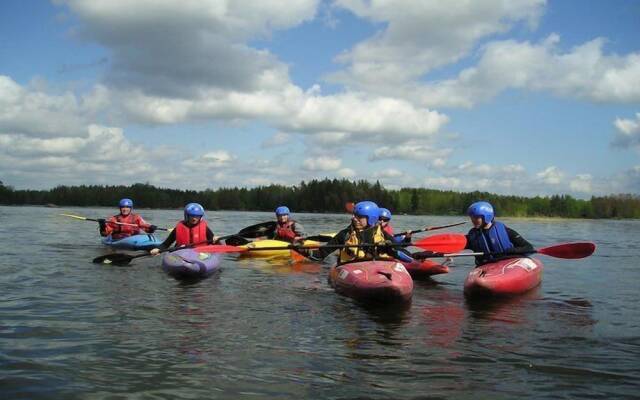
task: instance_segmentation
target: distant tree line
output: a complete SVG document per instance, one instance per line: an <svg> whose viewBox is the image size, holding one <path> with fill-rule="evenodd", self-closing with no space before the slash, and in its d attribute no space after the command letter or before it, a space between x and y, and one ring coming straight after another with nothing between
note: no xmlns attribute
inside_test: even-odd
<svg viewBox="0 0 640 400"><path fill-rule="evenodd" d="M397 190L387 190L378 182L325 179L301 183L295 186L270 185L251 188L224 188L200 191L161 188L148 184L137 183L130 186L103 186L99 185L59 186L49 190L16 190L0 182L0 204L10 205L106 206L115 208L120 198L127 197L134 199L136 207L149 208L180 208L190 202L199 202L208 210L237 210L272 211L277 205L286 205L296 212L344 212L346 203L366 199L374 201L396 213L442 215L462 215L473 201L484 200L491 202L500 216L590 218L640 218L640 196L627 194L596 197L587 200L577 199L567 195L556 195L548 197L531 197L507 196L478 191L466 193L428 189L404 188Z"/></svg>

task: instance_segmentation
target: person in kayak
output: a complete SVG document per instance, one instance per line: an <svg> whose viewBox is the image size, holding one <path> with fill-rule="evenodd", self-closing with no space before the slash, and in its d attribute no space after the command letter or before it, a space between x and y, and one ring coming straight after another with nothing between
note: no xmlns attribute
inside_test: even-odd
<svg viewBox="0 0 640 400"><path fill-rule="evenodd" d="M290 218L290 211L288 207L284 206L278 206L275 211L277 222L274 233L273 239L293 243L301 240L305 235L304 229L301 224Z"/></svg>
<svg viewBox="0 0 640 400"><path fill-rule="evenodd" d="M379 223L380 210L376 203L369 201L363 201L356 204L353 209L353 213L351 224L346 228L339 232L324 246L312 252L305 250L301 250L298 252L315 261L320 261L338 249L331 247L337 245L364 245L379 244L382 246L376 247L347 247L340 249L338 260L338 265L361 260L384 259L397 258L397 253L390 245L394 243L393 237L384 231Z"/></svg>
<svg viewBox="0 0 640 400"><path fill-rule="evenodd" d="M190 203L185 206L183 220L178 222L170 234L160 246L151 250L150 255L156 255L160 253L161 249L167 249L175 242L177 246L184 246L202 243L202 244L215 242L217 238L208 226L204 218L205 210L199 203Z"/></svg>
<svg viewBox="0 0 640 400"><path fill-rule="evenodd" d="M485 255L475 257L476 266L480 266L484 264L517 255L526 256L527 253L532 253L535 251L532 245L514 230L507 227L502 223L496 220L493 206L489 203L485 201L480 201L472 204L468 208L467 213L473 225L467 235L467 244L466 248L476 252L481 252Z"/></svg>
<svg viewBox="0 0 640 400"><path fill-rule="evenodd" d="M379 224L384 232L390 236L391 236L394 243L410 243L412 235L410 231L402 232L399 236L395 236L393 228L390 223L392 216L391 212L385 208L380 208ZM396 251L398 259L405 262L413 262L413 257L412 259L411 254L406 248L397 248Z"/></svg>
<svg viewBox="0 0 640 400"><path fill-rule="evenodd" d="M132 212L133 208L133 200L126 198L124 198L119 201L119 209L120 213L107 219L98 219L100 236L107 236L111 235L112 239L117 240L141 233L142 232L153 233L157 228L156 226L148 223L139 215Z"/></svg>

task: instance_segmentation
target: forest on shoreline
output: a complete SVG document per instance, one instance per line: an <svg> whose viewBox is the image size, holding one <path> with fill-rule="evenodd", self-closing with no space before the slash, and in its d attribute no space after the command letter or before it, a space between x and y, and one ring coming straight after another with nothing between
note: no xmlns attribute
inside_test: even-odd
<svg viewBox="0 0 640 400"><path fill-rule="evenodd" d="M130 186L87 185L73 186L60 186L47 190L16 190L0 182L0 205L105 206L114 208L122 197L132 198L138 208L180 208L190 202L198 202L209 210L272 211L277 205L286 205L294 212L344 212L346 203L365 199L374 201L396 213L423 215L463 215L471 202L482 200L491 202L499 216L528 217L602 218L640 218L640 195L625 194L596 197L586 200L574 198L568 195L526 197L494 194L485 192L460 192L418 188L386 189L378 182L372 183L364 180L352 181L345 179L324 179L301 183L294 186L273 185L250 188L223 188L198 191L161 188L145 183L137 183Z"/></svg>

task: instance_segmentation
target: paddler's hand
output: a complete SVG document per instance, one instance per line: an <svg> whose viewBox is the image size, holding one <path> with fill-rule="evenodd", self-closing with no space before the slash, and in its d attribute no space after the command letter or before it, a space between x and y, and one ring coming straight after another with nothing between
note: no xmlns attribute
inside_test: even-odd
<svg viewBox="0 0 640 400"><path fill-rule="evenodd" d="M98 219L99 228L100 232L105 232L106 228L106 220L104 219Z"/></svg>
<svg viewBox="0 0 640 400"><path fill-rule="evenodd" d="M218 236L214 235L212 239L212 244L217 244L219 242L220 238L220 236Z"/></svg>
<svg viewBox="0 0 640 400"><path fill-rule="evenodd" d="M157 226L155 225L151 225L147 228L147 232L150 234L154 233L157 229Z"/></svg>
<svg viewBox="0 0 640 400"><path fill-rule="evenodd" d="M154 256L158 256L156 255L160 254L160 250L159 248L155 248L149 251L150 255Z"/></svg>

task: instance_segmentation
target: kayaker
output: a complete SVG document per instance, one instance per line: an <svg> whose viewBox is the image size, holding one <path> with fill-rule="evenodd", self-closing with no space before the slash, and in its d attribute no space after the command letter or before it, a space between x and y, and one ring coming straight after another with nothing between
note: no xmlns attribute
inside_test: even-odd
<svg viewBox="0 0 640 400"><path fill-rule="evenodd" d="M133 208L133 201L128 198L124 198L119 201L119 209L120 213L107 219L98 219L100 236L107 236L111 235L112 239L117 240L134 235L139 234L143 231L149 233L153 233L157 228L156 226L148 223L139 215L132 212ZM130 225L122 225L124 224L132 224Z"/></svg>
<svg viewBox="0 0 640 400"><path fill-rule="evenodd" d="M404 232L399 236L395 236L393 228L390 223L392 216L391 212L385 208L380 208L379 224L385 233L389 235L392 239L394 243L410 243L412 235L410 231ZM410 252L405 248L399 247L395 249L397 254L397 258L402 261L407 262L413 261L413 259Z"/></svg>
<svg viewBox="0 0 640 400"><path fill-rule="evenodd" d="M467 213L473 225L467 235L467 244L466 248L476 252L482 252L486 255L475 257L476 267L500 259L511 257L515 255L527 256L525 254L534 252L533 246L514 230L507 227L502 223L496 220L493 206L489 203L485 201L480 201L472 204L468 208Z"/></svg>
<svg viewBox="0 0 640 400"><path fill-rule="evenodd" d="M277 223L274 234L273 239L293 243L298 241L305 237L304 227L301 224L290 218L290 211L288 207L284 206L280 206L275 209L275 212Z"/></svg>
<svg viewBox="0 0 640 400"><path fill-rule="evenodd" d="M320 261L338 249L330 246L340 245L378 244L383 245L393 244L393 237L384 231L379 223L380 210L376 203L369 201L363 201L356 204L353 209L353 215L349 226L336 234L326 245L314 251L301 250L300 253L315 261ZM359 260L384 259L397 258L397 254L393 247L384 247L348 247L340 249L338 260L338 265Z"/></svg>
<svg viewBox="0 0 640 400"><path fill-rule="evenodd" d="M380 225L384 231L388 234L393 237L396 242L411 242L411 231L402 232L401 236L394 236L394 230L390 223L392 216L391 212L385 208L380 208L380 215L379 220Z"/></svg>
<svg viewBox="0 0 640 400"><path fill-rule="evenodd" d="M185 206L183 220L178 222L170 234L160 246L151 250L150 255L156 255L160 253L161 249L167 249L175 242L177 246L184 246L202 243L202 244L215 242L217 238L208 226L204 218L205 212L203 207L197 203L190 203Z"/></svg>

